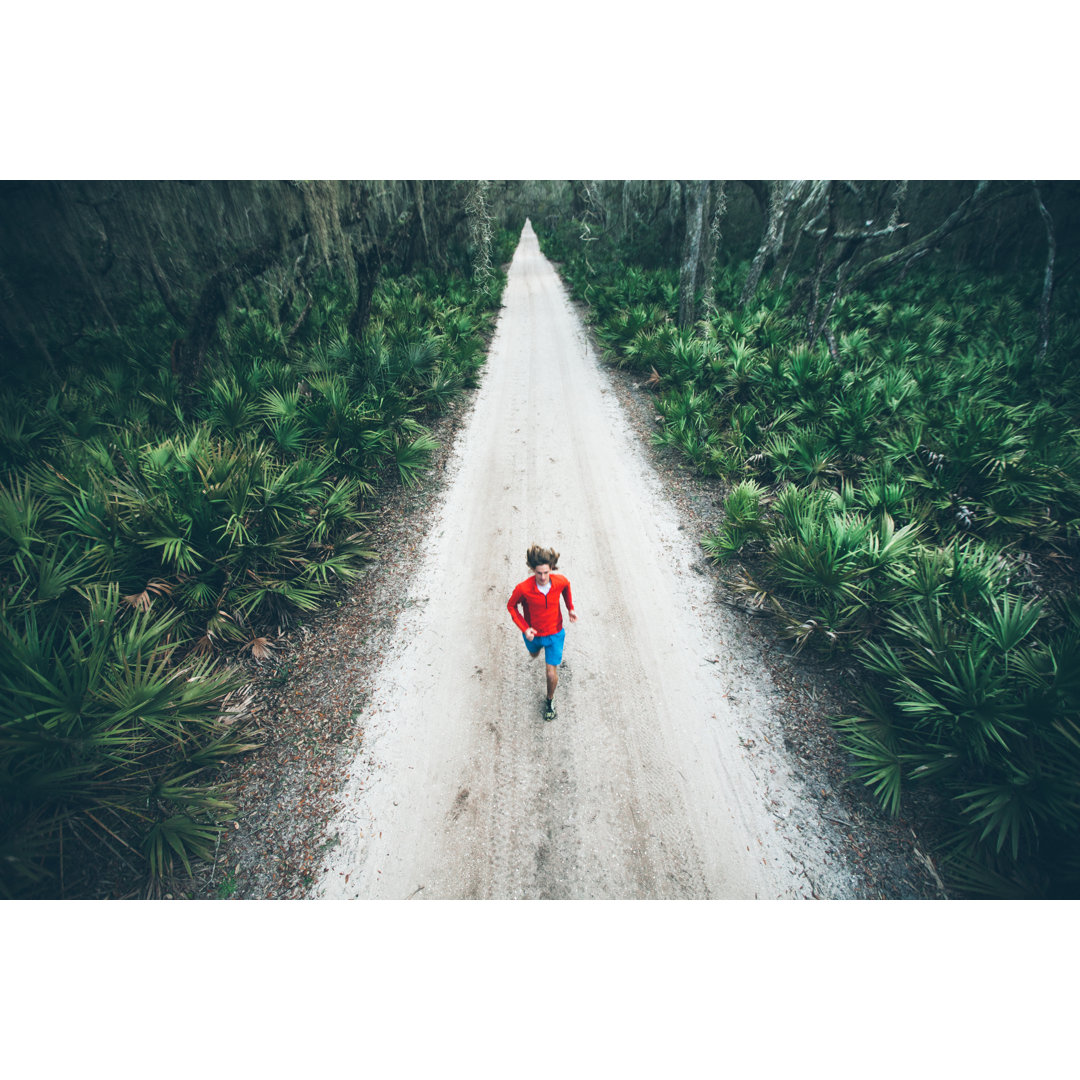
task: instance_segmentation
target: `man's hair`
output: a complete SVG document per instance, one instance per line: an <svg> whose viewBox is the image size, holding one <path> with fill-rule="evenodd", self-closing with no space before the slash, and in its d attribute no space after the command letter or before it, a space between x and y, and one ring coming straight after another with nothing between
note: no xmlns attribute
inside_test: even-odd
<svg viewBox="0 0 1080 1080"><path fill-rule="evenodd" d="M533 569L542 564L548 564L552 571L556 570L559 557L559 553L552 548L545 548L534 544L528 549L526 557L528 566Z"/></svg>

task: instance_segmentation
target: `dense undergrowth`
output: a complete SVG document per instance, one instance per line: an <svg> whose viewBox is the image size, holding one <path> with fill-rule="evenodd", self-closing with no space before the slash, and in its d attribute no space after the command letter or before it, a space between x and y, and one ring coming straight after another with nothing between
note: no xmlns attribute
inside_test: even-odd
<svg viewBox="0 0 1080 1080"><path fill-rule="evenodd" d="M895 814L905 791L919 784L936 792L945 880L957 895L1002 897L1080 896L1080 604L1075 579L1080 531L1080 327L1064 313L1075 311L1076 295L1059 295L1054 347L1039 359L1031 282L928 272L838 300L830 321L835 351L824 335L812 345L790 287L778 293L762 288L747 309L736 304L746 267L719 268L710 313L689 331L677 329L678 275L674 270L646 270L588 251L565 234L540 236L576 295L586 302L608 361L644 376L655 389L663 426L654 439L726 486L724 525L704 546L715 560L739 559L732 572L750 602L772 611L795 646L854 656L865 672L860 710L834 720L857 777Z"/></svg>
<svg viewBox="0 0 1080 1080"><path fill-rule="evenodd" d="M441 277L428 271L381 281L361 337L346 330L347 298L338 285L324 281L307 310L276 322L256 295L220 328L220 342L194 388L182 388L167 359L177 329L156 301L143 301L120 331L90 333L72 350L63 385L30 384L0 395L0 893L9 897L92 894L96 853L106 849L154 888L170 871L210 855L232 808L215 793L212 773L227 758L250 748L235 658L272 659L279 629L314 610L376 556L366 541L372 510L387 485L418 483L435 445L428 427L478 375L505 276L493 274L482 289L462 275ZM516 237L503 236L497 255L508 258Z"/></svg>

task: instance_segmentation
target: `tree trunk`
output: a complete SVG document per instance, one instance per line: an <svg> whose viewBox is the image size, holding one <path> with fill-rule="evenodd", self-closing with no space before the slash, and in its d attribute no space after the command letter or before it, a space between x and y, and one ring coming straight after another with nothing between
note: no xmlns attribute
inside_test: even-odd
<svg viewBox="0 0 1080 1080"><path fill-rule="evenodd" d="M845 281L847 272L851 264L857 245L855 241L848 241L841 257L836 273L836 286L822 314L815 333L820 332L824 333L828 344L830 354L834 360L838 358L838 350L834 334L828 323L835 305L845 290Z"/></svg>
<svg viewBox="0 0 1080 1080"><path fill-rule="evenodd" d="M356 252L356 275L358 283L358 293L357 300L348 322L348 331L351 336L360 337L368 320L382 262L377 258L372 262L369 249Z"/></svg>
<svg viewBox="0 0 1080 1080"><path fill-rule="evenodd" d="M706 316L712 316L716 310L714 276L716 259L722 238L721 225L727 209L726 181L721 180L709 200L712 207L712 216L706 243L706 250L702 261L704 285L704 308Z"/></svg>
<svg viewBox="0 0 1080 1080"><path fill-rule="evenodd" d="M428 263L430 259L430 245L425 213L423 181L408 181L408 188L413 200L412 219L409 244L404 267L409 273L417 263Z"/></svg>
<svg viewBox="0 0 1080 1080"><path fill-rule="evenodd" d="M942 224L918 239L890 253L864 264L853 274L848 283L851 288L862 284L879 273L901 263L905 264L927 253L935 246L957 229L977 219L995 202L1019 193L1015 190L1007 190L991 199L987 198L988 181L979 181L973 193L961 202Z"/></svg>
<svg viewBox="0 0 1080 1080"><path fill-rule="evenodd" d="M829 182L827 187L826 202L827 223L819 239L816 256L816 266L809 307L808 329L810 346L815 343L820 327L818 321L818 313L821 285L825 272L828 247L836 230L835 209L835 191L833 183Z"/></svg>
<svg viewBox="0 0 1080 1080"><path fill-rule="evenodd" d="M769 210L761 241L739 299L739 307L745 307L753 297L768 262L775 259L782 249L787 218L792 206L800 203L809 185L808 181L795 181L789 182L773 181L771 188Z"/></svg>
<svg viewBox="0 0 1080 1080"><path fill-rule="evenodd" d="M767 220L769 214L771 185L767 182L762 180L742 181L752 192L762 213L763 219Z"/></svg>
<svg viewBox="0 0 1080 1080"><path fill-rule="evenodd" d="M689 328L697 319L698 307L696 294L702 277L703 258L706 253L706 224L708 220L709 181L685 182L686 200L686 228L680 275L679 294L679 326L683 329Z"/></svg>
<svg viewBox="0 0 1080 1080"><path fill-rule="evenodd" d="M0 316L4 321L5 334L13 343L17 342L18 329L21 327L27 330L35 347L45 362L54 381L58 378L57 367L47 346L37 331L35 324L27 315L15 292L0 269ZM18 348L25 358L26 354L23 349Z"/></svg>
<svg viewBox="0 0 1080 1080"><path fill-rule="evenodd" d="M288 236L277 242L269 242L246 252L235 260L233 264L214 273L204 285L186 323L184 336L177 343L174 354L174 366L182 388L190 389L200 374L209 347L216 335L218 319L227 312L230 295L235 287L263 273L278 260L287 241L298 239L303 233L303 225L296 225Z"/></svg>
<svg viewBox="0 0 1080 1080"><path fill-rule="evenodd" d="M141 231L144 237L148 272L167 311L180 326L184 325L186 320L177 303L169 283L158 261L148 232L144 225Z"/></svg>
<svg viewBox="0 0 1080 1080"><path fill-rule="evenodd" d="M72 263L81 277L87 291L93 298L114 333L119 333L119 327L98 286L98 282L88 269L78 243L78 231L74 223L74 214L69 199L67 186L59 182L52 182L51 187L56 206L65 224L62 234Z"/></svg>
<svg viewBox="0 0 1080 1080"><path fill-rule="evenodd" d="M1037 358L1042 361L1048 351L1050 336L1050 311L1054 281L1053 273L1056 254L1056 240L1053 220L1043 201L1037 183L1033 182L1033 187L1036 203L1046 229L1048 249L1040 311Z"/></svg>
<svg viewBox="0 0 1080 1080"><path fill-rule="evenodd" d="M311 290L307 290L307 299L305 305L300 314L294 322L289 328L285 336L285 343L287 349L291 344L293 339L305 321L313 306L314 298L310 291Z"/></svg>

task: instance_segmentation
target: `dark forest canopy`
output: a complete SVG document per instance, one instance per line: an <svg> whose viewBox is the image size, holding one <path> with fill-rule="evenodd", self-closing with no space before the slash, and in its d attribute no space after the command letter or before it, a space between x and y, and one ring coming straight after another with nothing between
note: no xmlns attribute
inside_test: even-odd
<svg viewBox="0 0 1080 1080"><path fill-rule="evenodd" d="M791 274L801 275L820 330L837 293L876 276L900 276L917 262L1003 273L1044 268L1047 309L1054 285L1073 273L1080 225L1080 186L1072 182L854 181L407 181L25 181L0 183L0 352L9 373L44 370L59 378L65 354L90 327L116 328L145 295L155 296L176 325L170 362L186 382L195 378L215 340L218 324L252 281L267 285L282 318L303 308L319 275L336 280L347 291L352 332L362 329L379 274L409 272L420 267L473 269L485 259L484 229L494 222L516 232L530 215L541 229L573 219L586 240L602 240L639 265L682 267L680 319L684 324L699 312L694 299L711 267L745 263L743 303L765 279L779 285Z"/></svg>
<svg viewBox="0 0 1080 1080"><path fill-rule="evenodd" d="M876 281L902 279L915 265L998 274L1038 271L1046 322L1054 284L1073 272L1080 231L1080 186L1072 182L938 181L570 181L569 213L580 222L582 239L615 245L621 258L645 268L680 267L680 323L685 326L701 313L700 300L713 270L745 264L739 303L746 306L760 284L780 288L787 281L797 281L810 317L812 338L824 330L835 301L848 290ZM543 222L551 227L566 215L565 199L548 208Z"/></svg>
<svg viewBox="0 0 1080 1080"><path fill-rule="evenodd" d="M90 182L11 182L0 186L0 343L13 367L43 364L55 374L61 356L88 326L117 327L130 307L148 292L156 296L177 325L172 364L190 380L202 366L219 318L226 315L246 285L260 280L284 313L297 298L310 297L313 281L322 274L345 286L351 308L350 325L355 333L364 323L375 284L383 268L402 273L423 265L445 270L469 241L470 212L484 214L476 183L427 181L353 182L322 181Z"/></svg>

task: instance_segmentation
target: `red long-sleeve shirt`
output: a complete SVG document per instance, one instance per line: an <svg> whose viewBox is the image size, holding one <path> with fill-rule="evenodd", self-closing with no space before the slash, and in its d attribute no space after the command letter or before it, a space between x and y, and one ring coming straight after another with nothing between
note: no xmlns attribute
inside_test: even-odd
<svg viewBox="0 0 1080 1080"><path fill-rule="evenodd" d="M534 577L530 577L516 586L506 606L515 624L523 633L530 627L536 630L537 635L543 637L554 635L564 628L559 600L563 595L568 612L574 610L569 580L560 574L552 573L550 577L550 589L546 595L539 590ZM518 609L519 604L524 612L524 618Z"/></svg>

